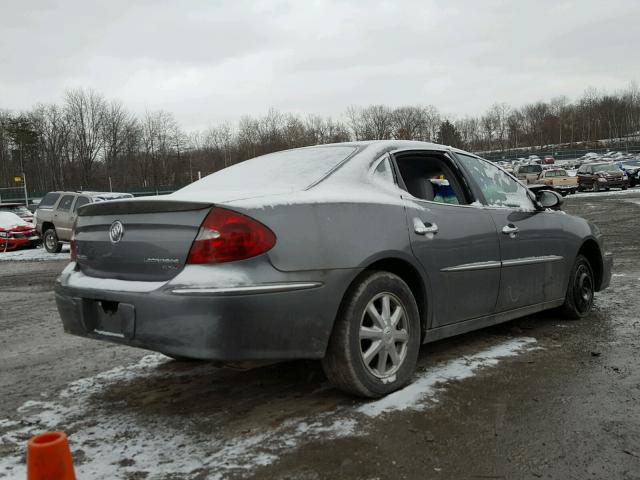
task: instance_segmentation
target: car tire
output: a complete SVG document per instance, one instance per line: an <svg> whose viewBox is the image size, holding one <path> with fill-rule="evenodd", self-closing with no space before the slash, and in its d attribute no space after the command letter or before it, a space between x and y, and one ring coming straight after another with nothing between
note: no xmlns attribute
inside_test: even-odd
<svg viewBox="0 0 640 480"><path fill-rule="evenodd" d="M328 379L337 387L347 393L362 397L377 398L388 394L406 385L411 379L415 371L421 340L420 316L414 296L405 282L395 274L382 271L367 271L360 276L347 292L340 308L322 365Z"/></svg>
<svg viewBox="0 0 640 480"><path fill-rule="evenodd" d="M55 228L50 228L45 231L43 238L43 243L47 252L52 253L59 253L62 248L62 244L63 243L59 242L57 234Z"/></svg>
<svg viewBox="0 0 640 480"><path fill-rule="evenodd" d="M627 190L628 186L627 188L627 185L624 185L620 188L623 190Z"/></svg>
<svg viewBox="0 0 640 480"><path fill-rule="evenodd" d="M572 268L564 304L562 308L565 317L571 319L579 319L584 317L590 313L593 303L595 288L595 280L592 267L588 259L582 255L578 255Z"/></svg>
<svg viewBox="0 0 640 480"><path fill-rule="evenodd" d="M593 183L593 190L594 192L598 192L600 191L600 187L598 183L597 182L597 181Z"/></svg>

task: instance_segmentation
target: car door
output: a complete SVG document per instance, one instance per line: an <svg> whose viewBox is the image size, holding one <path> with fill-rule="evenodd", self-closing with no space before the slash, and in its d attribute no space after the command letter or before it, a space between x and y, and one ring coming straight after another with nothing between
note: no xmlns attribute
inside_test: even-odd
<svg viewBox="0 0 640 480"><path fill-rule="evenodd" d="M441 153L430 157L431 162L442 162L445 179L416 178L410 179L399 168L398 175L406 192L403 196L412 250L426 272L429 282L428 300L431 304L432 319L430 327L434 328L488 315L494 312L499 286L500 257L498 236L491 215L485 210L469 205L472 201L462 178L454 178L460 173L451 158ZM408 182L433 182L440 192L429 198L407 187ZM400 151L393 154L396 168L408 152ZM420 154L413 153L420 162Z"/></svg>
<svg viewBox="0 0 640 480"><path fill-rule="evenodd" d="M559 212L537 210L528 190L511 176L488 161L468 155L456 154L463 166L471 176L483 197L484 208L491 216L499 233L501 260L500 290L497 303L497 311L502 312L556 300L562 296L566 282L565 237Z"/></svg>
<svg viewBox="0 0 640 480"><path fill-rule="evenodd" d="M69 241L71 236L71 231L73 223L73 213L72 209L76 196L72 194L65 194L59 201L53 213L53 221L56 231L59 240Z"/></svg>

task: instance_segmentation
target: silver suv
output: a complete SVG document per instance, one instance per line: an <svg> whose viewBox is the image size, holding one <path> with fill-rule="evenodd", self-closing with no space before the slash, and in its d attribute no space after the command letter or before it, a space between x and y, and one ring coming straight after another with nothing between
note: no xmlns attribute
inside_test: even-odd
<svg viewBox="0 0 640 480"><path fill-rule="evenodd" d="M128 193L106 192L57 192L48 192L39 203L34 216L34 221L37 231L42 236L45 249L51 253L57 253L61 251L63 242L69 242L71 238L73 225L77 215L78 208L87 204L116 199L133 198L133 195Z"/></svg>

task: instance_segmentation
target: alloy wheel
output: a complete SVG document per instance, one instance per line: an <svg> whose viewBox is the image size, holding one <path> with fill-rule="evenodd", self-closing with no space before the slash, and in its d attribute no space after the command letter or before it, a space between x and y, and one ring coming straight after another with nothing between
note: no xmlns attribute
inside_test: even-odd
<svg viewBox="0 0 640 480"><path fill-rule="evenodd" d="M375 296L367 305L362 315L359 329L360 351L362 360L367 370L377 378L386 378L395 374L401 367L407 355L407 350L409 339L408 323L404 307L399 299L391 293L384 292Z"/></svg>
<svg viewBox="0 0 640 480"><path fill-rule="evenodd" d="M573 288L575 305L580 313L585 313L589 311L592 305L594 296L592 275L587 265L581 263L576 270L574 278L574 283Z"/></svg>

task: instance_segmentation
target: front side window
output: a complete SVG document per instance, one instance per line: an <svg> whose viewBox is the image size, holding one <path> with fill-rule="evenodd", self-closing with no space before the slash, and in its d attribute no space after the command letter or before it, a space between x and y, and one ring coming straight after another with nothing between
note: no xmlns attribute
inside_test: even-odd
<svg viewBox="0 0 640 480"><path fill-rule="evenodd" d="M72 204L75 197L72 195L63 196L58 205L57 210L61 210L66 211L70 210Z"/></svg>
<svg viewBox="0 0 640 480"><path fill-rule="evenodd" d="M528 210L534 210L535 208L526 188L502 170L488 162L482 159L462 154L457 154L458 158L469 172L473 179L478 185L484 196L488 205L492 207Z"/></svg>

